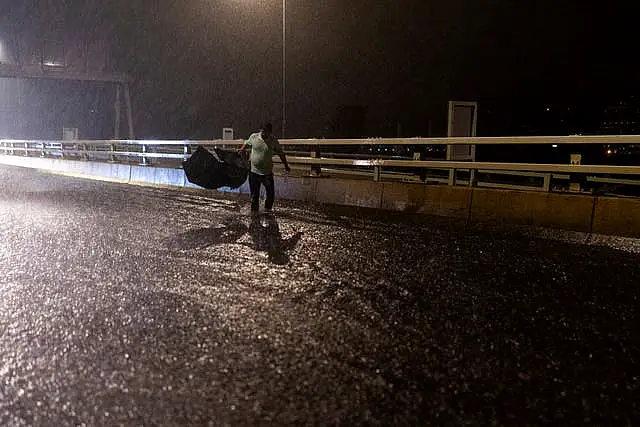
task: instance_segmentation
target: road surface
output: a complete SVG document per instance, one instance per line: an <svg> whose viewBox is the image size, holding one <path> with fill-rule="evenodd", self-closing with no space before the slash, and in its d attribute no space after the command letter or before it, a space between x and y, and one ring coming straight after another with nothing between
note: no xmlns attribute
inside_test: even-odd
<svg viewBox="0 0 640 427"><path fill-rule="evenodd" d="M529 237L521 233L473 229L448 221L279 202L275 216L249 217L247 201L208 191L172 190L84 180L0 166L0 424L21 426L256 425L640 425L640 341L638 311L640 256L630 251Z"/></svg>

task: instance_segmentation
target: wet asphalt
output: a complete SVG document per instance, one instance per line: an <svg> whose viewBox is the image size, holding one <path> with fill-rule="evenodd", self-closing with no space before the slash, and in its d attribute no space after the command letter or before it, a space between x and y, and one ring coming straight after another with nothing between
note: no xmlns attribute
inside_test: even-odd
<svg viewBox="0 0 640 427"><path fill-rule="evenodd" d="M275 216L250 217L246 200L209 191L172 190L84 180L0 166L0 425L18 426L331 425L351 426L504 425L640 425L640 344L638 310L640 255L631 251L531 237L520 232L473 229L457 222L277 201Z"/></svg>

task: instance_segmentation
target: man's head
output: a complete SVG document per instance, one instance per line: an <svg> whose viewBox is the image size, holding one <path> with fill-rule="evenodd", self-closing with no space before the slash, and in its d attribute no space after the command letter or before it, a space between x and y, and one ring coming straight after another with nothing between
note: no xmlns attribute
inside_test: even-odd
<svg viewBox="0 0 640 427"><path fill-rule="evenodd" d="M260 129L261 131L261 135L263 139L266 138L270 137L273 133L273 127L271 123L269 122L264 122L266 123L262 124Z"/></svg>

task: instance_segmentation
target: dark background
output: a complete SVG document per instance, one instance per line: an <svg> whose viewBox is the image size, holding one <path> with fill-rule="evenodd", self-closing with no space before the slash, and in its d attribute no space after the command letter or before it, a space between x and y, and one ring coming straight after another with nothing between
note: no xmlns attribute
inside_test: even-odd
<svg viewBox="0 0 640 427"><path fill-rule="evenodd" d="M448 100L479 101L478 135L504 135L601 133L606 108L628 102L634 115L640 75L636 70L638 7L631 1L587 2L580 1L434 0L324 0L289 0L287 6L287 137L444 136L446 120L446 104ZM107 42L111 68L131 74L136 136L144 138L221 138L222 127L235 127L236 137L245 137L264 120L272 120L278 133L281 122L282 1L278 0L201 0L155 1L146 0L78 1L1 0L0 9L0 33L28 34L50 39L99 38ZM113 91L104 87L48 81L30 90L47 111L51 102L97 137L111 137ZM608 133L626 133L635 129L609 129Z"/></svg>

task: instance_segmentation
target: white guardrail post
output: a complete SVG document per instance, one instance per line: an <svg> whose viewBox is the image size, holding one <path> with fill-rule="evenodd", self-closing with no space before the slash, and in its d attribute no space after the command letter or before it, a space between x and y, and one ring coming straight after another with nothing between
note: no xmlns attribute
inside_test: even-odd
<svg viewBox="0 0 640 427"><path fill-rule="evenodd" d="M544 175L543 182L543 191L548 192L552 191L551 190L551 184L552 174L548 173Z"/></svg>
<svg viewBox="0 0 640 427"><path fill-rule="evenodd" d="M457 171L456 168L450 168L449 172L448 185L451 186L455 186L456 184L456 175Z"/></svg>
<svg viewBox="0 0 640 427"><path fill-rule="evenodd" d="M469 187L475 187L477 183L477 169L472 169L470 170L469 181Z"/></svg>
<svg viewBox="0 0 640 427"><path fill-rule="evenodd" d="M147 153L146 144L142 144L141 146L142 156L142 166L148 166L149 164L146 153Z"/></svg>
<svg viewBox="0 0 640 427"><path fill-rule="evenodd" d="M185 161L188 159L189 151L189 146L187 142L185 141L183 148L183 161Z"/></svg>

